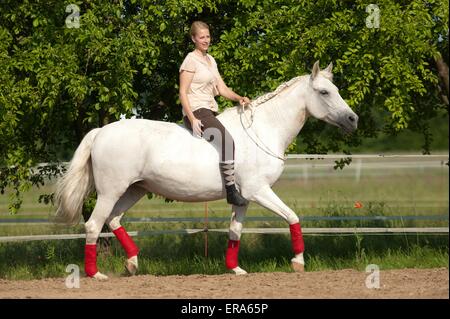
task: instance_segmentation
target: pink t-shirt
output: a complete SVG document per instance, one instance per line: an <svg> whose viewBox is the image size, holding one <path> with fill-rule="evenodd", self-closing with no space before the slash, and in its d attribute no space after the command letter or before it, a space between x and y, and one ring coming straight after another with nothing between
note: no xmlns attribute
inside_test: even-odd
<svg viewBox="0 0 450 319"><path fill-rule="evenodd" d="M216 96L220 94L217 87L220 76L215 59L211 55L207 54L210 64L194 52L190 52L186 57L180 67L179 71L183 71L193 72L194 75L189 89L187 95L191 110L194 111L200 108L205 108L210 109L215 112L218 112L218 105L214 98ZM185 114L184 109L183 111L183 117Z"/></svg>

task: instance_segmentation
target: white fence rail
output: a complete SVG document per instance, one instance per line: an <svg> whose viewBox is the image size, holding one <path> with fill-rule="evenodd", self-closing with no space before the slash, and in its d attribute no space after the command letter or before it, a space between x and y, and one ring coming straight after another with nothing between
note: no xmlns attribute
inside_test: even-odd
<svg viewBox="0 0 450 319"><path fill-rule="evenodd" d="M449 234L449 227L421 227L419 228L306 228L302 229L303 234L308 235L331 234L337 235L348 234ZM86 238L86 234L58 234L54 235L41 235L19 236L10 236L0 237L0 242L15 242L32 241L55 240L82 239ZM131 231L127 233L133 237L143 237L168 234L189 234L214 232L217 233L228 233L230 229L226 228L221 229L191 229L144 231ZM289 234L290 232L289 228L243 228L242 233L263 234ZM101 233L99 237L114 237L114 233Z"/></svg>

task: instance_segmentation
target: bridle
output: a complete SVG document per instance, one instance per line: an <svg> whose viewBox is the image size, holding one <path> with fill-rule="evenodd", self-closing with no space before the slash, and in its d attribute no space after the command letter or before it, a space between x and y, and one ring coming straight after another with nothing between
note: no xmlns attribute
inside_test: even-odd
<svg viewBox="0 0 450 319"><path fill-rule="evenodd" d="M281 156L272 151L259 137L253 129L253 132L257 140L250 135L247 129L251 129L253 123L255 110L254 111L253 101L247 106L251 112L251 120L249 121L245 112L245 105L242 106L240 117L240 121L243 128L249 137L253 142L259 148L267 154L272 157L276 158L280 160L284 161L288 158L284 154ZM283 84L273 92L268 94L272 94L268 98L261 102L262 103L266 102L266 101L278 96L285 88L292 86L292 84L297 83L301 76L294 78L287 82ZM247 121L250 124L247 128L244 124L242 118L243 113Z"/></svg>
<svg viewBox="0 0 450 319"><path fill-rule="evenodd" d="M251 120L248 119L246 114L245 113L245 106L242 106L242 108L240 116L240 121L243 128L246 133L256 146L266 153L268 155L283 161L284 162L287 158L284 154L283 157L282 157L278 155L274 152L270 150L270 148L266 145L264 143L259 137L254 130L252 130L254 134L259 141L259 142L254 139L250 133L249 135L248 129L251 129L253 123L255 110L254 111L254 107L250 104L246 107L250 109L251 113ZM242 116L244 114L246 121L251 124L247 127L243 124Z"/></svg>

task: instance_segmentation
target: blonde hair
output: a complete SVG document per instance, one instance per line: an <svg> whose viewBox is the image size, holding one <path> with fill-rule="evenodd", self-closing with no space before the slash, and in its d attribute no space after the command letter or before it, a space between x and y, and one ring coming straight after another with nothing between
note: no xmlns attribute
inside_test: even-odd
<svg viewBox="0 0 450 319"><path fill-rule="evenodd" d="M191 36L195 36L196 33L201 29L207 29L209 32L209 26L205 23L201 21L194 21L191 26L190 30L190 34Z"/></svg>

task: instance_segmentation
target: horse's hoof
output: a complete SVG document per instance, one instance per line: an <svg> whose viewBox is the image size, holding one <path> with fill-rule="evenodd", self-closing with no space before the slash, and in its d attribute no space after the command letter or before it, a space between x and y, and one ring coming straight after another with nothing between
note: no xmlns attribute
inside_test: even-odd
<svg viewBox="0 0 450 319"><path fill-rule="evenodd" d="M304 272L304 264L303 264L296 262L292 261L291 264L292 267L295 272Z"/></svg>
<svg viewBox="0 0 450 319"><path fill-rule="evenodd" d="M91 277L97 280L104 281L104 280L108 280L108 276L105 275L99 272L96 273L96 274Z"/></svg>
<svg viewBox="0 0 450 319"><path fill-rule="evenodd" d="M239 267L236 267L231 270L237 275L246 275L247 273L246 271Z"/></svg>
<svg viewBox="0 0 450 319"><path fill-rule="evenodd" d="M138 261L137 256L133 256L127 260L127 262L125 266L127 270L130 275L135 275L138 269Z"/></svg>

